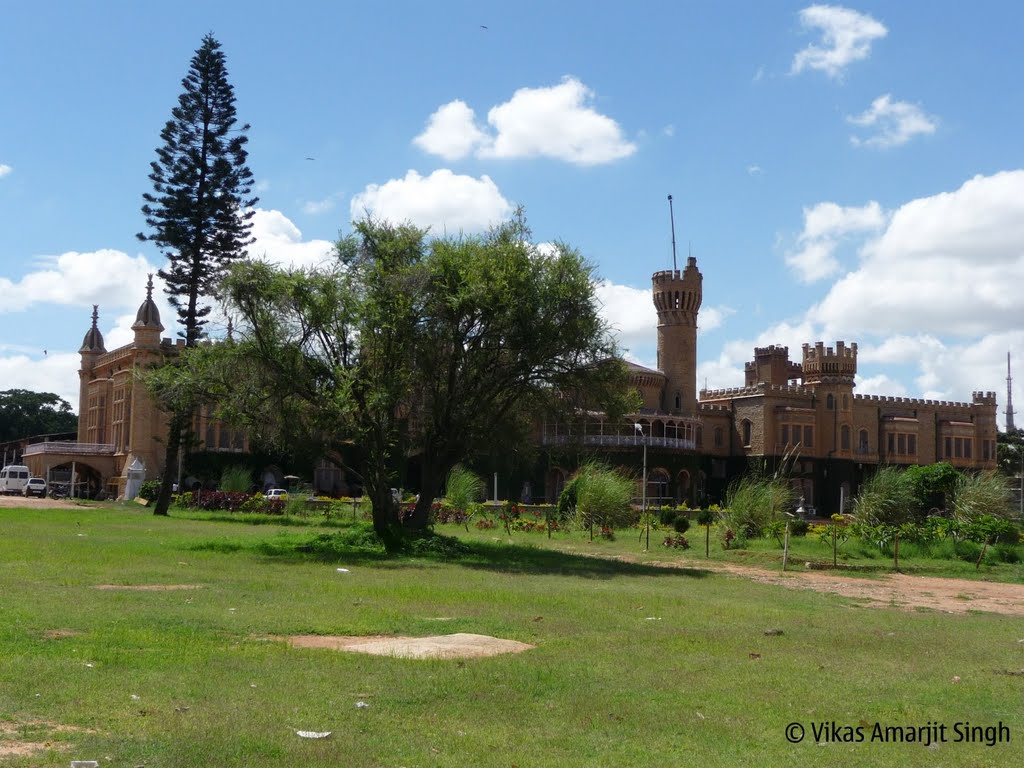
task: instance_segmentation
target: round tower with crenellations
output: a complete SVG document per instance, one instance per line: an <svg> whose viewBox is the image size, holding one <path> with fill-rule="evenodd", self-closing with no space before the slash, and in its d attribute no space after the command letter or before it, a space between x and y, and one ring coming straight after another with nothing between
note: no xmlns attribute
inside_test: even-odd
<svg viewBox="0 0 1024 768"><path fill-rule="evenodd" d="M655 272L652 277L653 300L658 314L658 368L667 376L662 396L662 411L689 416L696 415L696 375L697 319L702 300L702 277L694 257L689 257L685 270L670 270Z"/></svg>

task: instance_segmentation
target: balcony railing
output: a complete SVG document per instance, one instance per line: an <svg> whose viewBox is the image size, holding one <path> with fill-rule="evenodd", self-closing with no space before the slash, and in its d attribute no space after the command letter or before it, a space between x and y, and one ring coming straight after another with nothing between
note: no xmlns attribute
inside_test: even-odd
<svg viewBox="0 0 1024 768"><path fill-rule="evenodd" d="M32 444L26 447L24 451L24 456L47 454L78 455L113 455L115 448L113 444L69 442L44 442Z"/></svg>
<svg viewBox="0 0 1024 768"><path fill-rule="evenodd" d="M542 438L542 443L548 445L558 445L578 443L586 445L594 445L608 447L641 447L645 444L649 447L661 447L682 450L696 450L696 441L691 439L664 437L650 437L646 438L639 435L585 435L545 434Z"/></svg>

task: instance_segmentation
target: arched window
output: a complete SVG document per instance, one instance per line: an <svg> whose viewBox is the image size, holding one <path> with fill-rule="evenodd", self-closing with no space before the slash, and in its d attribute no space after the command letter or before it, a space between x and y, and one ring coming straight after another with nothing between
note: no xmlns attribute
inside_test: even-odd
<svg viewBox="0 0 1024 768"><path fill-rule="evenodd" d="M842 450L850 450L850 429L848 425L842 425L840 436L840 446Z"/></svg>
<svg viewBox="0 0 1024 768"><path fill-rule="evenodd" d="M858 452L863 453L867 453L869 448L868 435L868 431L865 429L860 429L858 437Z"/></svg>
<svg viewBox="0 0 1024 768"><path fill-rule="evenodd" d="M723 443L723 430L719 427L714 428L714 446L717 448L722 447Z"/></svg>
<svg viewBox="0 0 1024 768"><path fill-rule="evenodd" d="M679 392L678 391L675 395L675 409L680 411L681 407L681 397Z"/></svg>
<svg viewBox="0 0 1024 768"><path fill-rule="evenodd" d="M751 443L752 429L752 424L750 420L744 419L742 423L742 430L743 444L745 447L749 447Z"/></svg>
<svg viewBox="0 0 1024 768"><path fill-rule="evenodd" d="M831 393L827 395L826 402L826 406L827 410L834 410L834 397Z"/></svg>
<svg viewBox="0 0 1024 768"><path fill-rule="evenodd" d="M649 505L654 504L659 505L665 503L671 503L670 492L669 494L670 476L667 470L660 468L656 468L649 471L647 481L647 501Z"/></svg>

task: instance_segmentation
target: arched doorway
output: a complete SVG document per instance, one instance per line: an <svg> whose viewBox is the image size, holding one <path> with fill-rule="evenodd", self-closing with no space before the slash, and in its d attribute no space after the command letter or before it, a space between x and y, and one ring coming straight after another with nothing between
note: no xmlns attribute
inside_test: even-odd
<svg viewBox="0 0 1024 768"><path fill-rule="evenodd" d="M676 501L677 504L685 503L689 504L692 499L691 488L691 477L689 471L684 469L677 474Z"/></svg>
<svg viewBox="0 0 1024 768"><path fill-rule="evenodd" d="M547 503L557 504L566 483L567 477L567 473L562 469L558 467L553 467L548 470L545 480L545 494Z"/></svg>

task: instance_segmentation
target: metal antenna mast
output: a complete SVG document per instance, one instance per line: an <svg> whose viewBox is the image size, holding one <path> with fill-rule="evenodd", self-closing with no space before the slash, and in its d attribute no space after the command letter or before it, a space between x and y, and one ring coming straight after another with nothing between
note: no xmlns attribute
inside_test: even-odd
<svg viewBox="0 0 1024 768"><path fill-rule="evenodd" d="M1006 419L1006 429L1007 433L1015 431L1014 418L1013 420L1014 412L1012 402L1012 380L1010 366L1010 351L1007 354L1007 396Z"/></svg>
<svg viewBox="0 0 1024 768"><path fill-rule="evenodd" d="M673 199L671 194L669 194L668 199L670 210L670 216L672 239L673 270L673 271L677 271L676 245L674 227L674 212L672 203Z"/></svg>

